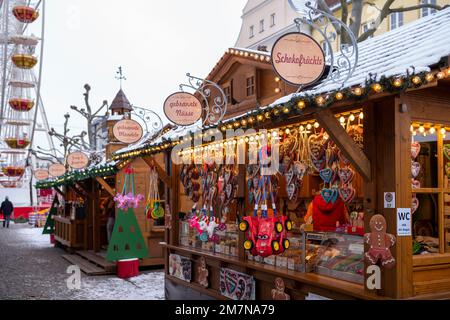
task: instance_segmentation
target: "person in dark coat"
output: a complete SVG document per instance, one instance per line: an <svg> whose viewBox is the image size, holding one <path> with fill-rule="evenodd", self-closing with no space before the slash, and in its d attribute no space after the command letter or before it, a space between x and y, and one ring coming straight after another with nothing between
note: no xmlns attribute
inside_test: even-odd
<svg viewBox="0 0 450 320"><path fill-rule="evenodd" d="M5 225L8 229L10 223L12 212L13 214L14 207L11 201L10 202L8 197L5 197L5 201L3 201L0 208L0 212L3 214L4 218L3 224L3 228L5 228Z"/></svg>

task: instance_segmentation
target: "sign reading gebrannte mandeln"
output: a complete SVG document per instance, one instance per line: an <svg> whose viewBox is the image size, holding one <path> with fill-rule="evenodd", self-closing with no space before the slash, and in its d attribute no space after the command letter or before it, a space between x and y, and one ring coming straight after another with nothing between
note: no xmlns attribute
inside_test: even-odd
<svg viewBox="0 0 450 320"><path fill-rule="evenodd" d="M68 164L72 169L79 170L83 169L87 167L89 163L89 159L87 155L81 152L75 152L70 154L69 154L67 158L67 162Z"/></svg>
<svg viewBox="0 0 450 320"><path fill-rule="evenodd" d="M313 84L321 78L325 70L325 56L321 47L314 39L307 35L302 33L288 33L279 38L275 43L272 50L272 61L273 67L278 76L291 85L302 86Z"/></svg>
<svg viewBox="0 0 450 320"><path fill-rule="evenodd" d="M54 177L58 177L63 175L66 173L66 169L64 165L60 164L52 164L49 168L49 172L50 176Z"/></svg>
<svg viewBox="0 0 450 320"><path fill-rule="evenodd" d="M127 119L118 122L114 125L113 130L113 134L115 138L119 141L123 143L130 144L135 143L141 140L143 136L143 129L141 125L137 122L133 120Z"/></svg>
<svg viewBox="0 0 450 320"><path fill-rule="evenodd" d="M182 126L186 126L191 125L195 123L201 118L202 114L202 105L199 99L193 95L189 93L183 92L178 92L173 94L167 98L164 104L164 111L167 118L172 122L178 125Z"/></svg>
<svg viewBox="0 0 450 320"><path fill-rule="evenodd" d="M49 171L44 169L38 169L34 171L34 176L38 181L45 180L49 178Z"/></svg>

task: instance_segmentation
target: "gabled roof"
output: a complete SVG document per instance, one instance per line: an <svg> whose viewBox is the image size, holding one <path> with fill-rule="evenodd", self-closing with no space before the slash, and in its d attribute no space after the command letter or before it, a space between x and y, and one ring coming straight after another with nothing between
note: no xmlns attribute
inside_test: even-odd
<svg viewBox="0 0 450 320"><path fill-rule="evenodd" d="M132 106L126 96L122 89L120 89L113 101L109 109L112 110L122 109L129 110L133 110Z"/></svg>

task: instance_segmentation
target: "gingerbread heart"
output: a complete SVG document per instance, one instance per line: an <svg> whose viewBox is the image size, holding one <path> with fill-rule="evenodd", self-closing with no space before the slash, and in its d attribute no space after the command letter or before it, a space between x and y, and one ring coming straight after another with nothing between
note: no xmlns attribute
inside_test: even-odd
<svg viewBox="0 0 450 320"><path fill-rule="evenodd" d="M416 179L418 178L416 177L418 177L420 173L421 167L420 163L416 162L412 162L411 170L413 178Z"/></svg>
<svg viewBox="0 0 450 320"><path fill-rule="evenodd" d="M355 172L350 168L349 167L345 168L339 169L338 173L340 180L342 184L348 184L352 182L354 178L355 174Z"/></svg>
<svg viewBox="0 0 450 320"><path fill-rule="evenodd" d="M356 191L353 187L349 186L346 186L339 189L339 194L342 200L347 204L348 204L352 203L356 196Z"/></svg>
<svg viewBox="0 0 450 320"><path fill-rule="evenodd" d="M292 183L288 185L287 188L288 199L292 201L295 197L297 189L295 184Z"/></svg>
<svg viewBox="0 0 450 320"><path fill-rule="evenodd" d="M324 201L328 204L330 203L330 202L334 204L336 202L339 195L339 192L335 189L326 189L328 188L322 189L321 194L321 195Z"/></svg>
<svg viewBox="0 0 450 320"><path fill-rule="evenodd" d="M290 184L292 182L294 175L294 171L292 166L290 166L290 167L287 171L285 175L286 183L286 184Z"/></svg>
<svg viewBox="0 0 450 320"><path fill-rule="evenodd" d="M413 215L418 209L420 204L418 199L417 197L413 197L412 200L412 204L411 209Z"/></svg>
<svg viewBox="0 0 450 320"><path fill-rule="evenodd" d="M319 135L313 134L308 139L308 146L310 153L310 157L313 159L317 160L323 158L325 154L325 150L323 142L323 135Z"/></svg>
<svg viewBox="0 0 450 320"><path fill-rule="evenodd" d="M294 165L294 174L297 175L298 179L302 180L307 171L307 166L304 164L300 162L295 162Z"/></svg>
<svg viewBox="0 0 450 320"><path fill-rule="evenodd" d="M328 168L321 170L319 173L320 176L325 183L331 183L334 177L334 171L332 169Z"/></svg>
<svg viewBox="0 0 450 320"><path fill-rule="evenodd" d="M443 146L444 155L450 162L450 144L447 144Z"/></svg>
<svg viewBox="0 0 450 320"><path fill-rule="evenodd" d="M421 188L421 184L420 181L413 179L412 180L412 188L415 189L419 189Z"/></svg>
<svg viewBox="0 0 450 320"><path fill-rule="evenodd" d="M349 164L350 166L350 162L345 156L342 152L343 151L339 150L338 153L339 160L344 163L344 164L348 166Z"/></svg>
<svg viewBox="0 0 450 320"><path fill-rule="evenodd" d="M413 142L411 145L411 156L413 160L415 159L419 156L421 149L421 144L418 142Z"/></svg>
<svg viewBox="0 0 450 320"><path fill-rule="evenodd" d="M324 156L323 158L317 159L315 159L311 158L311 163L314 169L319 172L323 169L324 169L326 164L326 160Z"/></svg>

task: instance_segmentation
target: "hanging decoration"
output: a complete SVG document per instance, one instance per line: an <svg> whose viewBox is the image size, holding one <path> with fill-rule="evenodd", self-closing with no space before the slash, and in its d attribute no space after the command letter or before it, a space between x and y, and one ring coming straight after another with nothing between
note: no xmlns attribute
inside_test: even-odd
<svg viewBox="0 0 450 320"><path fill-rule="evenodd" d="M381 266L389 269L394 267L396 262L395 258L392 255L390 248L394 246L396 242L395 236L387 233L387 224L385 218L381 215L377 214L372 217L370 221L370 233L365 234L364 238L366 244L370 245L369 251L365 255L366 259L370 264L374 265L380 262Z"/></svg>
<svg viewBox="0 0 450 320"><path fill-rule="evenodd" d="M122 193L117 194L114 200L117 204L118 208L123 210L132 209L136 209L140 207L140 202L144 200L144 198L141 194L135 195L134 172L133 168L130 165L125 171L125 179L122 191Z"/></svg>
<svg viewBox="0 0 450 320"><path fill-rule="evenodd" d="M158 173L155 167L151 167L150 170L149 193L147 199L147 204L145 210L145 212L147 219L152 219L156 220L164 218L164 213L165 215L164 209L162 205L164 201L161 200L159 194L158 177Z"/></svg>
<svg viewBox="0 0 450 320"><path fill-rule="evenodd" d="M421 188L421 184L419 180L418 179L420 174L421 168L421 166L419 162L417 162L417 159L420 154L421 149L421 145L419 142L415 142L413 136L413 140L411 144L411 160L412 158L411 166L412 182L412 186L413 190L415 189L419 189ZM420 203L416 193L412 193L411 208L411 213L414 214L419 208Z"/></svg>

